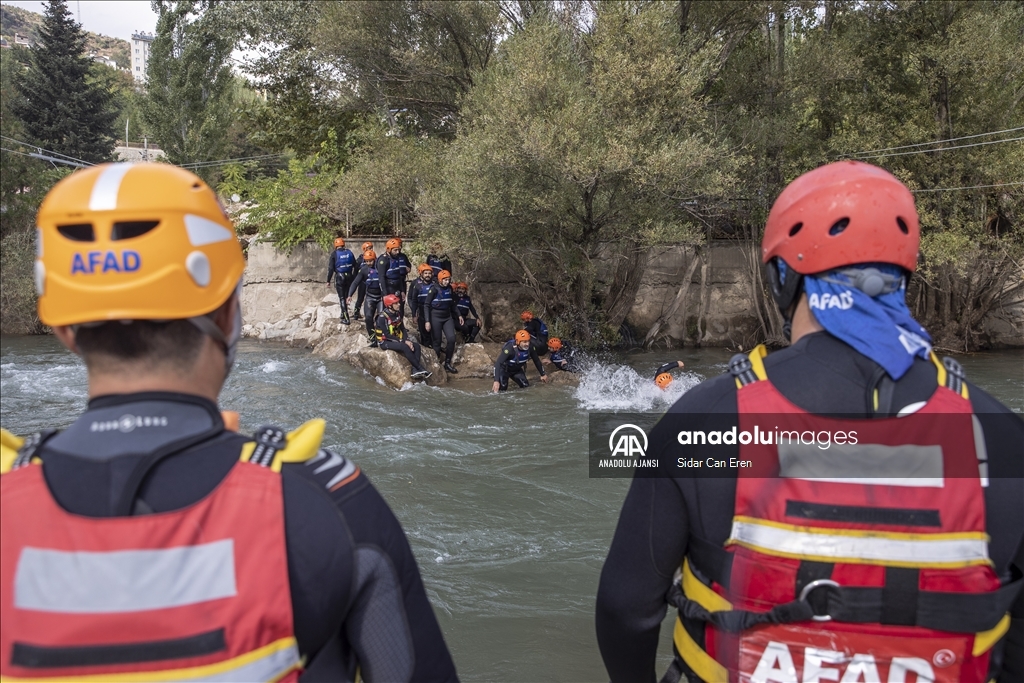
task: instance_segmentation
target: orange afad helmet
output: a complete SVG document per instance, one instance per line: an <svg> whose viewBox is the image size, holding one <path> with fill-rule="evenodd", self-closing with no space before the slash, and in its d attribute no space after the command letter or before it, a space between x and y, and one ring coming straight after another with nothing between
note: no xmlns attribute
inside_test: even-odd
<svg viewBox="0 0 1024 683"><path fill-rule="evenodd" d="M335 248L341 248L345 247L345 241L344 239L339 237L335 239L333 244Z"/></svg>
<svg viewBox="0 0 1024 683"><path fill-rule="evenodd" d="M372 250L373 246L373 242L365 241L361 246L361 250L364 252L370 250Z"/></svg>
<svg viewBox="0 0 1024 683"><path fill-rule="evenodd" d="M523 312L522 312L520 317L522 321L527 322L531 321L534 317L533 313L528 310Z"/></svg>
<svg viewBox="0 0 1024 683"><path fill-rule="evenodd" d="M377 257L376 253L371 249L366 249L363 253L363 260L367 262L371 262L371 263L375 261Z"/></svg>
<svg viewBox="0 0 1024 683"><path fill-rule="evenodd" d="M421 275L425 272L434 272L430 265L426 264L427 263L423 263L418 266L417 272Z"/></svg>
<svg viewBox="0 0 1024 683"><path fill-rule="evenodd" d="M520 330L515 333L514 339L517 344L530 341L530 334L525 330Z"/></svg>
<svg viewBox="0 0 1024 683"><path fill-rule="evenodd" d="M395 248L401 248L403 245L401 238L394 238L387 240L385 247L386 247L386 251L390 251Z"/></svg>
<svg viewBox="0 0 1024 683"><path fill-rule="evenodd" d="M52 327L110 320L157 320L182 319L205 315L221 306L238 286L246 264L233 227L210 187L199 177L183 169L163 163L104 164L77 171L54 186L46 196L37 215L38 242L35 275L40 321Z"/></svg>
<svg viewBox="0 0 1024 683"><path fill-rule="evenodd" d="M451 273L447 270L441 270L438 274L437 278L438 282L439 282L445 279L451 279Z"/></svg>
<svg viewBox="0 0 1024 683"><path fill-rule="evenodd" d="M454 283L453 287L455 291L464 291L462 292L468 291L468 283L461 281Z"/></svg>
<svg viewBox="0 0 1024 683"><path fill-rule="evenodd" d="M667 388L673 381L673 376L669 373L665 372L657 375L655 379L656 385L663 390ZM550 348L550 342L549 345Z"/></svg>
<svg viewBox="0 0 1024 683"><path fill-rule="evenodd" d="M551 337L548 341L547 345L549 350L554 351L559 351L562 347L562 343L559 337Z"/></svg>

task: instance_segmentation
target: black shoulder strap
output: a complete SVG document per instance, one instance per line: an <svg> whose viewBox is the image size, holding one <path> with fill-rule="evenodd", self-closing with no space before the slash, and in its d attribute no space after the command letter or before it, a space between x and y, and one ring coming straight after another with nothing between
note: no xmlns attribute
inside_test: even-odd
<svg viewBox="0 0 1024 683"><path fill-rule="evenodd" d="M740 353L733 356L729 362L729 372L742 387L759 380L753 369L752 363L748 355Z"/></svg>
<svg viewBox="0 0 1024 683"><path fill-rule="evenodd" d="M961 365L955 359L948 357L943 357L942 362L943 366L946 370L946 387L958 394L962 393L963 384L965 380L965 374Z"/></svg>
<svg viewBox="0 0 1024 683"><path fill-rule="evenodd" d="M49 439L59 433L59 430L50 429L37 432L25 438L11 467L12 471L21 467L28 465L39 450Z"/></svg>
<svg viewBox="0 0 1024 683"><path fill-rule="evenodd" d="M257 443L249 459L250 463L257 464L263 467L270 467L276 453L287 446L287 433L282 429L272 425L265 425L258 428L253 437Z"/></svg>

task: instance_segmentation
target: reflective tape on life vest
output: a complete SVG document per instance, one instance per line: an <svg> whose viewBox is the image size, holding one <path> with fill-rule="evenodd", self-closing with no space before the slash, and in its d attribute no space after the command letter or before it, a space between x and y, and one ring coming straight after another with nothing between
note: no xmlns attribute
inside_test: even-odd
<svg viewBox="0 0 1024 683"><path fill-rule="evenodd" d="M99 552L69 551L25 547L19 556L14 583L14 606L20 609L62 613L97 614L136 612L177 607L236 595L233 539L225 539L216 542L176 548Z"/></svg>
<svg viewBox="0 0 1024 683"><path fill-rule="evenodd" d="M296 639L290 636L232 659L205 666L150 672L140 671L78 676L24 678L20 677L0 676L0 683L107 683L135 682L142 683L205 682L216 683L246 683L259 682L274 683L281 680L301 665Z"/></svg>
<svg viewBox="0 0 1024 683"><path fill-rule="evenodd" d="M779 477L852 484L939 488L944 486L943 452L941 445L890 445L870 443L858 444L831 444L826 450L813 443L778 443ZM866 472L872 473L870 477L862 476Z"/></svg>
<svg viewBox="0 0 1024 683"><path fill-rule="evenodd" d="M890 566L939 567L957 567L990 563L987 551L988 535L983 533L965 532L941 534L920 534L803 527L740 516L735 516L728 544L741 545L766 554L801 559L848 563L869 563Z"/></svg>

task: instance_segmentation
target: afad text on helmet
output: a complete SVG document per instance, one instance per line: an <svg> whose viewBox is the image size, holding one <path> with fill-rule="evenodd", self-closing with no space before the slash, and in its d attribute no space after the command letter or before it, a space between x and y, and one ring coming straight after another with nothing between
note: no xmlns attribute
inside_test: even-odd
<svg viewBox="0 0 1024 683"><path fill-rule="evenodd" d="M71 269L71 275L81 274L90 275L99 272L103 273L114 272L136 272L141 266L141 256L137 251L126 250L119 252L111 251L90 251L85 254L75 253L72 260Z"/></svg>

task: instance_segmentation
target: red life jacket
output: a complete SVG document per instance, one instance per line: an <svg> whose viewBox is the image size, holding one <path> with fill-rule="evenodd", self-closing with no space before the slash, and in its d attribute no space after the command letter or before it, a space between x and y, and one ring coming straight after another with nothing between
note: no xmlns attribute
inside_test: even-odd
<svg viewBox="0 0 1024 683"><path fill-rule="evenodd" d="M682 615L673 634L676 653L703 680L804 683L808 681L981 683L987 679L990 649L1010 627L1007 609L1020 585L1001 586L989 559L983 491L988 479L983 437L975 425L965 383L937 361L940 385L931 399L910 415L885 419L859 420L819 417L792 404L768 380L763 367L764 347L759 347L747 358L739 357L731 364L737 383L739 460L748 464L738 477L732 530L724 550L698 538L692 544L673 595ZM695 628L704 630L704 648L697 645Z"/></svg>
<svg viewBox="0 0 1024 683"><path fill-rule="evenodd" d="M0 669L4 681L59 679L101 681L297 681L300 661L294 630L287 566L281 480L274 468L245 461L253 451L251 442L243 450L243 457L212 493L185 509L143 516L92 518L67 513L53 500L40 466L28 465L0 477Z"/></svg>

